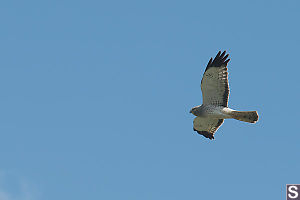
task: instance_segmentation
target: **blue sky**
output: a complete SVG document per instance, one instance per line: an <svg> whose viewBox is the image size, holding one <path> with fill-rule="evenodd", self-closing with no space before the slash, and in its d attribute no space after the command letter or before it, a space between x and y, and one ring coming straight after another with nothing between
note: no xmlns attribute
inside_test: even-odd
<svg viewBox="0 0 300 200"><path fill-rule="evenodd" d="M300 183L299 167L300 134L297 126L299 122L299 62L300 26L299 1L118 1L30 1L4 1L0 3L0 52L1 56L0 63L0 200L128 199L132 200L169 199L285 199L285 183ZM191 107L201 104L200 80L210 57L214 57L219 50L226 50L230 54L229 77L231 93L229 107L242 110L258 110L260 121L255 125L227 119L217 133L214 141L207 140L192 130L193 117L189 112Z"/></svg>

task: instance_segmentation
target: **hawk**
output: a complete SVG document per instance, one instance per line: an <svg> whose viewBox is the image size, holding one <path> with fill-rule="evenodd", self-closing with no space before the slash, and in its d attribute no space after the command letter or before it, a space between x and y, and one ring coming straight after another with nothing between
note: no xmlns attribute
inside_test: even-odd
<svg viewBox="0 0 300 200"><path fill-rule="evenodd" d="M193 120L193 129L199 134L203 136L212 140L215 133L225 120L231 118L250 123L256 123L258 120L258 115L256 111L237 111L229 108L228 105L229 92L228 75L227 63L231 60L226 58L228 58L229 54L226 55L226 50L221 54L220 50L214 59L210 59L203 75L201 83L201 87L203 100L203 104L199 106L193 107L190 112L197 117Z"/></svg>

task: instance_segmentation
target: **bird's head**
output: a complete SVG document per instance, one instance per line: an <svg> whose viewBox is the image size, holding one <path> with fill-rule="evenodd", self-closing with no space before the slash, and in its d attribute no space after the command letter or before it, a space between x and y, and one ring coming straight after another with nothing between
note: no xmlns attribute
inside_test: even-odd
<svg viewBox="0 0 300 200"><path fill-rule="evenodd" d="M200 107L198 106L194 107L190 110L190 114L191 113L196 116L197 109Z"/></svg>

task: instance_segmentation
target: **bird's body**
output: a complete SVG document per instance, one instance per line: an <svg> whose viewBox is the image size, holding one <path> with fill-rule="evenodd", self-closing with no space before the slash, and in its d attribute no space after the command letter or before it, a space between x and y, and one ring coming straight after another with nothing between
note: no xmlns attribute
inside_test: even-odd
<svg viewBox="0 0 300 200"><path fill-rule="evenodd" d="M225 56L226 52L225 51L221 54L220 50L214 60L211 58L207 66L201 82L201 87L203 99L203 103L201 106L197 106L191 109L190 113L191 113L197 116L194 120L194 131L196 131L200 134L210 139L214 139L214 134L224 121L224 119L228 119L231 118L251 123L255 123L258 119L258 115L256 111L238 111L228 108L229 89L228 78L227 65L230 59L227 59L229 55L228 54Z"/></svg>
<svg viewBox="0 0 300 200"><path fill-rule="evenodd" d="M233 110L227 107L221 106L207 105L203 105L203 104L200 106L194 107L192 112L195 116L202 117L207 117L215 119L227 119L232 118L230 114Z"/></svg>

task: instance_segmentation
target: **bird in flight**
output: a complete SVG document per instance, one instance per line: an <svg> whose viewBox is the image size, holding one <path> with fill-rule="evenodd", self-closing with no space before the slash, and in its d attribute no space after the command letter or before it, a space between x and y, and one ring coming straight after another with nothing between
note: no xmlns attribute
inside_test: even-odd
<svg viewBox="0 0 300 200"><path fill-rule="evenodd" d="M228 72L227 65L230 60L226 54L225 50L222 54L220 50L214 59L211 58L205 70L201 83L201 87L203 100L203 104L192 108L190 112L197 117L193 120L193 129L199 134L203 136L212 140L215 133L225 120L223 119L228 119L232 118L238 120L250 123L256 123L258 120L258 115L256 111L237 111L229 108L228 105L229 91L228 76Z"/></svg>

